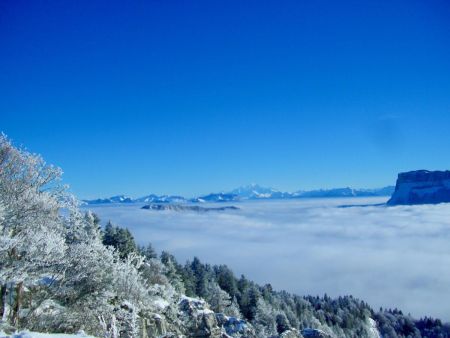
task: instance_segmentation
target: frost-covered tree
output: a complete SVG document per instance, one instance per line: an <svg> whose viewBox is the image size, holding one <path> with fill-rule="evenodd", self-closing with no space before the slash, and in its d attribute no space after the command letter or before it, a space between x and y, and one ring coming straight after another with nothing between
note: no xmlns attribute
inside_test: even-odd
<svg viewBox="0 0 450 338"><path fill-rule="evenodd" d="M374 311L365 303L349 296L335 298L292 295L284 291L275 291L270 284L261 286L242 276L239 280L228 267L204 264L197 258L183 266L178 263L173 255L163 251L159 260L151 247L138 249L130 232L110 223L101 232L99 218L91 212L81 212L75 199L67 193L60 180L61 170L48 165L38 156L14 147L5 136L0 135L0 315L2 328L9 325L48 332L75 332L83 328L87 333L100 337L119 338L166 336L182 336L191 337L221 331L215 326L214 314L209 309L226 314L219 316L220 324L234 332L246 327L247 333L237 332L232 337L285 337L284 332L292 329L314 329L319 336L350 338L409 337L450 337L450 326L432 318L416 320L397 309ZM245 322L226 316L242 318ZM208 303L194 298L205 298ZM296 334L294 330L287 335Z"/></svg>
<svg viewBox="0 0 450 338"><path fill-rule="evenodd" d="M46 164L41 157L13 147L11 143L4 135L0 135L0 207L2 214L0 221L0 283L4 286L8 283L15 286L15 304L5 304L3 300L0 308L5 308L10 305L10 320L13 325L18 325L19 316L22 300L24 283L33 282L43 275L49 275L55 277L64 272L65 254L66 247L65 240L65 229L61 219L60 210L66 206L66 197L65 188L60 183L62 171L58 168Z"/></svg>
<svg viewBox="0 0 450 338"><path fill-rule="evenodd" d="M224 314L228 316L238 318L242 318L242 315L236 297L233 297L232 301L231 299L231 304L225 309Z"/></svg>
<svg viewBox="0 0 450 338"><path fill-rule="evenodd" d="M208 281L206 286L206 290L205 299L209 304L214 312L225 313L226 309L231 305L231 298L229 294L225 291L221 289L217 282L213 281Z"/></svg>
<svg viewBox="0 0 450 338"><path fill-rule="evenodd" d="M138 247L138 252L147 259L156 259L158 256L151 243L149 243L145 246L142 246Z"/></svg>
<svg viewBox="0 0 450 338"><path fill-rule="evenodd" d="M46 330L71 331L82 329L97 335L101 334L104 322L113 323L120 332L132 332L137 329L139 312L152 306L146 279L141 275L145 258L136 253L134 240L128 230L115 227L114 246L103 246L98 217L89 212L83 213L79 211L76 200L66 192L65 187L60 184L61 170L46 164L41 157L14 147L3 134L0 138L0 286L0 309L2 313L7 312L10 324L18 326L22 324L28 327ZM20 310L26 302L26 311ZM6 302L7 297L13 301Z"/></svg>
<svg viewBox="0 0 450 338"><path fill-rule="evenodd" d="M291 326L290 325L286 315L285 316L284 312L281 312L277 314L275 318L276 322L276 328L278 333L282 333L290 329Z"/></svg>
<svg viewBox="0 0 450 338"><path fill-rule="evenodd" d="M173 287L179 292L184 294L186 291L185 284L183 280L183 268L179 265L174 256L164 251L163 251L160 258L162 263L165 267L164 273L170 282Z"/></svg>
<svg viewBox="0 0 450 338"><path fill-rule="evenodd" d="M258 335L258 337L270 337L277 334L277 327L276 318L277 314L274 312L273 307L268 304L264 299L260 298L257 302L255 317L252 322L254 325Z"/></svg>
<svg viewBox="0 0 450 338"><path fill-rule="evenodd" d="M112 247L103 245L100 233L91 237L89 218L84 217L86 235L83 240L72 243L69 247L67 253L69 265L64 278L60 283L58 297L64 305L66 309L65 313L61 314L59 318L64 318L65 325L69 324L66 331L71 327L95 333L105 329L105 323L110 323L106 326L108 332L113 332L117 328L120 337L128 337L124 332L132 332L129 330L137 330L139 311L151 307L151 300L148 290L148 285L142 273L145 258L132 251L123 259L119 256L119 252Z"/></svg>

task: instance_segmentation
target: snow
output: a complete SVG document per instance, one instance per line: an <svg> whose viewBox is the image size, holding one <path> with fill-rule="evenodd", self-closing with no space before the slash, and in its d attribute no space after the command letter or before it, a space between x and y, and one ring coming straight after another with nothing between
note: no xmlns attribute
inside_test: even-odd
<svg viewBox="0 0 450 338"><path fill-rule="evenodd" d="M191 303L197 303L204 304L205 302L204 300L196 298L189 297L185 295L183 295L180 300L180 302L184 300L186 300Z"/></svg>
<svg viewBox="0 0 450 338"><path fill-rule="evenodd" d="M202 310L198 310L197 313L200 314L205 314L203 315L208 314L214 314L214 311L213 311L209 309L204 309Z"/></svg>
<svg viewBox="0 0 450 338"><path fill-rule="evenodd" d="M371 337L376 338L380 338L381 336L380 332L378 331L377 324L374 319L370 318L368 318L369 328L370 333L371 331Z"/></svg>
<svg viewBox="0 0 450 338"><path fill-rule="evenodd" d="M156 299L154 302L155 306L162 310L166 308L170 305L167 301L161 298L160 299Z"/></svg>
<svg viewBox="0 0 450 338"><path fill-rule="evenodd" d="M227 192L211 193L207 195L190 198L186 198L182 196L172 195L158 195L152 194L133 199L124 195L119 195L106 198L99 198L91 200L85 200L81 201L81 206L106 204L153 203L185 203L190 202L194 203L215 202L221 202L241 200L264 199L287 199L296 198L327 197L376 196L391 195L393 190L392 186L375 189L356 189L347 187L343 188L308 190L301 190L293 192L282 191L268 187L263 187L256 184L252 184L237 188ZM446 182L448 183L450 187L450 182Z"/></svg>
<svg viewBox="0 0 450 338"><path fill-rule="evenodd" d="M44 333L25 331L21 331L17 333L11 334L6 334L5 332L1 331L0 332L0 338L95 338L94 336L90 336L81 331L76 334L67 334L55 333L57 334Z"/></svg>

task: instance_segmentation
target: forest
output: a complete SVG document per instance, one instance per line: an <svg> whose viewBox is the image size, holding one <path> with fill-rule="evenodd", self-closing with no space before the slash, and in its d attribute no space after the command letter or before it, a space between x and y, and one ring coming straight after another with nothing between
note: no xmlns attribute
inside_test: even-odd
<svg viewBox="0 0 450 338"><path fill-rule="evenodd" d="M168 252L157 253L150 243L144 246L138 245L131 232L127 229L100 218L94 213L81 211L77 200L62 182L62 170L46 163L42 157L15 146L2 134L0 141L0 331L7 334L26 329L34 332L65 333L83 332L98 337L284 337L450 337L450 326L438 319L428 317L416 319L398 309L374 309L366 303L349 295L332 298L326 295L296 295L280 290L274 290L270 284L260 285L243 276L236 276L227 265L212 265L204 263L197 257L182 263Z"/></svg>

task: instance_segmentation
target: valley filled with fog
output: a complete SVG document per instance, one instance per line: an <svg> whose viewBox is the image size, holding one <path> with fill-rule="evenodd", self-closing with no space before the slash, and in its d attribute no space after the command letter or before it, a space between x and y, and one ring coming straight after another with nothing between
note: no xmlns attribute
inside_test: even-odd
<svg viewBox="0 0 450 338"><path fill-rule="evenodd" d="M213 211L200 213L192 211L159 211L141 209L143 204L126 204L92 205L83 208L93 210L102 220L102 224L109 220L118 225L129 228L140 245L151 242L158 251L166 250L175 255L181 263L196 256L203 261L213 264L227 264L238 275L242 274L262 284L269 283L276 289L282 289L302 295L352 295L366 301L376 309L380 306L398 308L417 317L426 315L439 317L445 320L450 320L450 270L447 263L450 259L450 204L385 207L386 198L369 198L302 199L294 200L250 201L219 205L236 205L240 210Z"/></svg>

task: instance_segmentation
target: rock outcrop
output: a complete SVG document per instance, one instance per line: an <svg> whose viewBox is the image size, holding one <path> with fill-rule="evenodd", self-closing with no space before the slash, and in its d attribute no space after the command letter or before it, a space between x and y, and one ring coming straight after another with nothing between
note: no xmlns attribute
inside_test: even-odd
<svg viewBox="0 0 450 338"><path fill-rule="evenodd" d="M222 331L217 322L214 312L209 309L205 301L200 299L183 296L179 303L179 308L183 318L183 322L188 324L187 330L192 338L220 338L222 335Z"/></svg>
<svg viewBox="0 0 450 338"><path fill-rule="evenodd" d="M227 316L222 313L216 313L216 318L218 325L224 329L227 336L251 338L256 338L255 332L252 326L250 325L244 320L234 317Z"/></svg>
<svg viewBox="0 0 450 338"><path fill-rule="evenodd" d="M255 331L252 325L244 320L234 317L227 316L222 313L215 313L203 299L193 298L185 296L181 296L178 300L176 298L169 302L162 304L161 300L157 301L157 311L160 313L147 312L141 313L141 338L231 338L235 337L244 338L257 338ZM292 338L290 336L282 337L285 338Z"/></svg>
<svg viewBox="0 0 450 338"><path fill-rule="evenodd" d="M450 171L437 171L417 170L398 174L398 177L395 190L391 198L387 203L389 205L402 205L425 204L433 204L450 202Z"/></svg>

